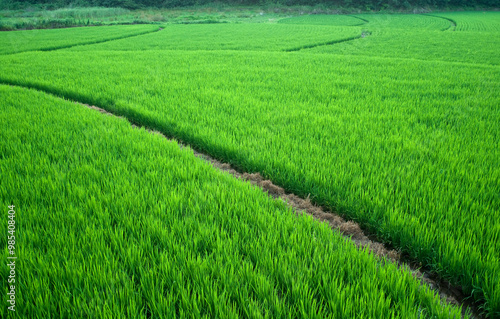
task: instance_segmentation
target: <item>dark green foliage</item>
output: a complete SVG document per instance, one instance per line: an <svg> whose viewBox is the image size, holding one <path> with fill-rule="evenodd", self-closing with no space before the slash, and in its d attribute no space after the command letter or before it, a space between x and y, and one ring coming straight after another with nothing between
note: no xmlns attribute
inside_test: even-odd
<svg viewBox="0 0 500 319"><path fill-rule="evenodd" d="M0 6L7 8L24 7L32 5L38 5L45 6L49 9L67 6L92 6L121 7L131 9L146 8L151 7L162 8L183 7L199 5L206 5L216 2L231 5L306 5L310 6L321 5L358 8L364 10L408 9L412 7L433 6L443 7L452 6L463 6L467 7L484 6L489 6L493 7L498 6L498 0L475 0L471 1L461 0L391 0L387 1L377 0L223 0L219 1L209 0L75 0L32 0L26 1L4 0L0 2Z"/></svg>

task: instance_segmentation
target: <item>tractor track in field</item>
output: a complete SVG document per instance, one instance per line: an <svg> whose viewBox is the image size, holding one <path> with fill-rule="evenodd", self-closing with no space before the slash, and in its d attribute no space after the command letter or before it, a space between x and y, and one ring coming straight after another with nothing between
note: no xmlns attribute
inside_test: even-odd
<svg viewBox="0 0 500 319"><path fill-rule="evenodd" d="M352 241L359 249L367 249L375 255L382 262L388 260L396 264L401 268L405 268L409 270L414 278L420 281L421 285L426 285L436 293L445 302L462 308L462 317L469 312L470 318L479 319L485 318L479 312L480 304L472 302L463 292L461 287L455 286L440 277L417 261L388 246L377 240L374 234L363 231L359 224L352 221L347 221L339 215L328 210L328 208L317 206L311 202L309 197L303 198L291 193L287 193L285 189L264 178L258 173L239 172L228 163L222 162L204 153L198 151L191 146L175 138L170 137L152 128L145 126L119 114L115 114L95 105L91 105L44 90L32 87L8 83L1 83L2 84L42 92L100 112L108 116L118 117L127 121L135 128L144 128L152 134L158 134L169 140L178 144L181 149L189 148L195 156L210 163L215 169L232 175L233 177L247 181L256 186L273 198L281 200L294 210L297 215L308 214L322 222L326 222L332 230L341 232L346 239Z"/></svg>

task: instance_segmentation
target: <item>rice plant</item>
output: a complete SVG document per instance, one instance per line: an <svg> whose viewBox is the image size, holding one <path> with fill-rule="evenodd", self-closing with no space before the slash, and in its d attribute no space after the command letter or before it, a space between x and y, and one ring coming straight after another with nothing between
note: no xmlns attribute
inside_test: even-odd
<svg viewBox="0 0 500 319"><path fill-rule="evenodd" d="M318 25L341 26L359 26L363 25L367 23L364 19L360 19L353 16L343 15L318 15L303 15L294 17L286 18L279 20L278 23L288 24L311 25Z"/></svg>
<svg viewBox="0 0 500 319"><path fill-rule="evenodd" d="M460 310L445 304L427 288L420 285L406 269L378 260L365 250L359 250L350 242L320 223L305 215L297 216L280 201L274 200L249 184L218 171L202 160L194 157L191 151L146 130L135 129L125 120L104 115L80 105L31 90L0 86L0 120L5 124L0 131L1 206L15 205L17 213L17 244L16 312L0 307L1 318L95 317L102 318L244 317L261 318L388 318L460 318ZM7 282L9 268L0 267L0 282ZM0 236L0 244L6 248L6 236ZM7 230L5 217L0 224ZM2 258L6 260L7 253L4 249Z"/></svg>
<svg viewBox="0 0 500 319"><path fill-rule="evenodd" d="M432 13L432 15L437 17L441 17L452 20L456 25L455 31L469 31L492 32L500 32L500 21L498 17L498 12L490 12L478 11L476 12L444 12Z"/></svg>
<svg viewBox="0 0 500 319"><path fill-rule="evenodd" d="M360 36L362 30L358 27L341 27L276 24L229 24L171 25L166 25L164 30L158 33L142 36L138 39L126 39L104 43L90 47L76 47L72 49L76 51L115 50L138 51L151 50L260 50L268 50L272 51L287 50L332 42L336 42Z"/></svg>
<svg viewBox="0 0 500 319"><path fill-rule="evenodd" d="M28 30L18 31L0 32L0 55L5 54L10 54L28 51L33 51L40 50L44 51L70 47L76 45L96 43L138 35L157 31L159 27L152 25L126 25L124 26L86 27L63 29L39 30Z"/></svg>
<svg viewBox="0 0 500 319"><path fill-rule="evenodd" d="M362 26L341 27L318 25L257 24L253 25L194 25L170 26L158 33L127 39L51 52L29 52L0 57L0 82L34 88L104 108L181 140L245 171L258 172L294 193L301 195L357 221L381 238L464 289L465 293L482 304L482 310L491 317L500 315L500 215L500 144L499 81L500 73L495 30L454 32L449 30L450 20L421 15L358 15L368 22ZM368 36L356 40L290 53L281 51L344 37L349 32L372 32ZM249 316L262 305L257 303L244 315ZM305 298L289 295L294 300Z"/></svg>

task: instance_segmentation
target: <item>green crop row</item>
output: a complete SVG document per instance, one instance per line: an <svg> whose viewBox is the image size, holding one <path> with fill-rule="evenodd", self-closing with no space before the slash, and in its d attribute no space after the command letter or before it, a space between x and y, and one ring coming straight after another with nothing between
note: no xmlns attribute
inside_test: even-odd
<svg viewBox="0 0 500 319"><path fill-rule="evenodd" d="M500 20L500 12L465 12L439 13L442 18L436 16L418 15L393 15L365 14L357 16L368 21L363 27L363 37L353 41L344 42L330 46L318 46L307 50L306 53L329 53L345 55L376 56L391 58L398 58L461 62L470 63L500 65L500 56L497 51L500 46L500 37L495 26ZM464 25L468 24L479 25L475 28L469 28L473 30L483 30L479 32L475 31L467 32L439 32L446 30L455 30L450 21L445 19L457 19L456 30L464 30Z"/></svg>
<svg viewBox="0 0 500 319"><path fill-rule="evenodd" d="M441 17L452 20L456 25L455 31L477 31L496 32L500 31L500 13L493 11L489 12L454 12L432 13L433 16Z"/></svg>
<svg viewBox="0 0 500 319"><path fill-rule="evenodd" d="M448 21L438 17L415 14L356 14L352 16L368 21L363 27L365 27L374 30L383 30L394 29L401 32L401 29L420 30L420 31L429 30L441 30L441 31L449 29L452 24Z"/></svg>
<svg viewBox="0 0 500 319"><path fill-rule="evenodd" d="M386 29L388 30L369 31L369 35L354 41L345 42L330 46L319 46L307 50L308 53L325 53L362 56L377 56L391 58L420 59L424 60L460 62L482 64L500 65L500 56L497 51L500 46L500 38L496 32L453 32L404 30Z"/></svg>
<svg viewBox="0 0 500 319"><path fill-rule="evenodd" d="M498 13L461 13L440 14L443 18L420 15L358 15L366 24L361 27L280 24L168 26L159 33L56 52L21 54L0 59L0 81L39 88L63 96L108 108L133 120L175 136L246 171L257 171L293 192L306 196L360 222L379 236L436 271L444 278L462 286L467 294L483 303L482 309L492 317L500 315L500 179L499 84L498 35L494 27ZM344 39L350 33L361 35L360 39L292 53L262 51L297 49ZM302 23L324 24L330 19L320 15L316 23L313 16L292 18ZM456 29L487 30L491 31L452 32L451 20L456 21ZM332 25L341 22L333 15Z"/></svg>
<svg viewBox="0 0 500 319"><path fill-rule="evenodd" d="M289 24L310 25L318 25L341 26L360 26L368 23L362 19L357 18L352 16L344 15L302 15L299 16L281 19L277 23Z"/></svg>
<svg viewBox="0 0 500 319"><path fill-rule="evenodd" d="M1 318L49 318L55 315L64 318L168 318L178 317L223 318L460 318L460 310L444 304L427 288L419 284L407 270L379 260L365 250L359 250L348 240L308 216L297 216L280 201L271 199L260 190L217 170L185 149L157 134L133 128L128 122L40 92L0 85L0 118L2 125L0 132L0 206L6 214L9 205L15 205L15 273L11 288L2 288ZM9 289L15 291L15 312L8 310L5 302ZM10 268L0 267L0 281L7 284ZM7 236L0 236L0 245L7 248ZM6 232L8 224L5 215L0 224ZM2 257L6 261L8 250L3 250Z"/></svg>
<svg viewBox="0 0 500 319"><path fill-rule="evenodd" d="M245 171L261 173L289 191L311 198L361 223L454 283L462 285L466 292L485 302L485 309L496 315L500 308L500 217L500 157L499 68L487 66L363 57L274 52L209 51L86 52L54 51L42 53L25 53L1 58L0 81L34 87L103 107L178 138Z"/></svg>
<svg viewBox="0 0 500 319"><path fill-rule="evenodd" d="M63 29L39 30L31 30L0 32L0 55L39 50L51 50L69 47L76 45L96 43L153 32L158 30L158 26L150 25L127 25L123 26L86 27Z"/></svg>
<svg viewBox="0 0 500 319"><path fill-rule="evenodd" d="M34 11L36 17L56 19L72 18L79 19L95 19L112 17L125 15L130 14L130 10L122 8L90 7L86 7L82 8L62 8L55 10L50 10ZM29 11L27 14L29 15Z"/></svg>
<svg viewBox="0 0 500 319"><path fill-rule="evenodd" d="M163 31L142 36L140 38L124 39L88 47L75 47L71 50L80 51L113 50L139 51L148 50L287 50L329 42L339 41L361 35L361 29L356 27L342 27L270 24L202 24L198 25L166 25Z"/></svg>

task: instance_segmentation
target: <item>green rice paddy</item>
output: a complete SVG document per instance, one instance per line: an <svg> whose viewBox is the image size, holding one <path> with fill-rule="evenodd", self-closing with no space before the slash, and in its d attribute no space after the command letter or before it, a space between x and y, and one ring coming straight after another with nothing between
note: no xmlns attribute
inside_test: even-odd
<svg viewBox="0 0 500 319"><path fill-rule="evenodd" d="M82 28L41 31L21 50L9 45L0 46L0 80L2 93L0 159L1 176L0 203L18 206L19 266L18 315L45 317L65 307L62 317L198 317L437 318L460 317L459 309L445 305L406 271L360 250L325 225L294 212L244 182L224 174L159 135L133 128L125 120L110 117L64 99L95 105L178 139L245 172L258 172L290 192L306 197L352 220L463 291L479 304L479 311L491 319L500 316L500 60L496 11L403 15L304 16L285 18L278 23L169 25L157 32L106 42L105 27ZM60 32L72 33L76 36L64 37L63 49L6 54L50 47L46 39ZM1 283L7 282L8 269L1 269ZM159 27L144 26L148 32Z"/></svg>

